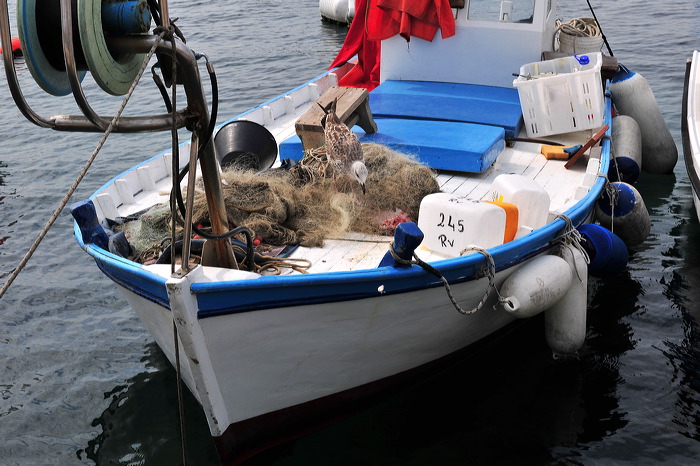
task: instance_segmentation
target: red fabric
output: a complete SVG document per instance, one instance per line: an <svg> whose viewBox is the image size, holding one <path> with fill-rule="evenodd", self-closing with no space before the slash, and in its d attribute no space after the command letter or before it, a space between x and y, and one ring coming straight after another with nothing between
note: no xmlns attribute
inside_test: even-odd
<svg viewBox="0 0 700 466"><path fill-rule="evenodd" d="M427 41L432 41L438 29L441 29L441 34L443 39L453 36L455 32L455 22L448 0L376 0L376 6L377 14L372 16L373 22L370 24L368 38L372 40L384 40L399 33L406 41L410 41L411 36L417 37Z"/></svg>
<svg viewBox="0 0 700 466"><path fill-rule="evenodd" d="M339 80L339 85L349 87L364 87L371 91L379 84L380 72L380 55L381 45L380 41L399 34L408 42L412 36L429 41L433 39L437 30L440 29L443 40L455 34L455 23L448 0L356 0L355 14L344 43L340 51L330 67L331 69L344 64L357 54L358 62L348 73Z"/></svg>
<svg viewBox="0 0 700 466"><path fill-rule="evenodd" d="M367 8L369 0L356 0L355 15L347 34L344 44L330 67L331 69L345 64L357 54L358 62L348 73L339 80L339 85L349 87L364 87L370 91L379 85L380 46L380 42L367 39L367 16L371 13Z"/></svg>

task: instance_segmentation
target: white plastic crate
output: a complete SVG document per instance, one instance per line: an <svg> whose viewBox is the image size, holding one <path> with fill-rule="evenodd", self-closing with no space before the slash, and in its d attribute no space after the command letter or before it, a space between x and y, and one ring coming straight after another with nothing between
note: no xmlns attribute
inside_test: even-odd
<svg viewBox="0 0 700 466"><path fill-rule="evenodd" d="M573 56L532 63L521 66L518 78L513 81L513 85L518 91L527 134L531 138L603 127L604 99L601 76L602 53L591 53L586 55Z"/></svg>

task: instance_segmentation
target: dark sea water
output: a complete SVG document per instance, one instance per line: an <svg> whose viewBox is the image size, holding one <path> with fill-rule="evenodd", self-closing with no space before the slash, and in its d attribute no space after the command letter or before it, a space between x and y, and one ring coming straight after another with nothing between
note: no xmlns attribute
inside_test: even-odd
<svg viewBox="0 0 700 466"><path fill-rule="evenodd" d="M544 342L541 320L535 320L484 346L448 370L414 384L356 414L299 439L289 441L259 455L248 463L288 465L365 464L417 465L454 464L700 464L700 226L692 208L691 191L681 155L673 175L643 175L636 184L651 215L652 228L648 241L634 250L627 272L609 279L590 279L588 340L577 361L554 361ZM70 215L65 211L7 294L0 301L0 465L69 464L171 465L181 461L175 373L123 298L75 243ZM170 10L193 48L211 57L219 77L222 121L312 78L327 68L343 41L346 28L321 23L316 0L247 0L227 2L172 0ZM3 73L0 85L0 283L13 270L95 147L100 135L64 133L41 129L24 120L11 101ZM592 0L616 58L648 79L680 151L681 102L685 61L700 44L700 1L651 2L624 0ZM168 134L112 135L73 200L86 198L110 178L170 144ZM205 420L189 392L185 397L187 442L190 464L205 465L217 462ZM21 59L18 64L29 103L45 116L77 113L71 97L53 98L36 89ZM160 112L159 98L148 76L125 113ZM121 100L105 97L87 77L86 91L102 114L114 113ZM585 0L560 4L561 19L590 16Z"/></svg>

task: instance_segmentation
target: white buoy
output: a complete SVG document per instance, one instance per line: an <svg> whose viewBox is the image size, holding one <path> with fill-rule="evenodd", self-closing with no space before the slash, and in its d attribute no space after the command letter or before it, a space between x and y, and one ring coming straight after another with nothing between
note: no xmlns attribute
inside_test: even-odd
<svg viewBox="0 0 700 466"><path fill-rule="evenodd" d="M584 344L586 335L587 289L587 265L585 257L579 249L568 244L560 247L558 253L568 264L572 272L571 285L565 295L551 307L545 311L545 338L550 348L555 356L575 354Z"/></svg>
<svg viewBox="0 0 700 466"><path fill-rule="evenodd" d="M643 242L647 237L651 229L650 217L641 195L632 185L621 182L610 183L617 193L612 197L615 201L611 202L611 195L605 190L596 203L595 215L600 224L613 232L622 239L628 247L633 247Z"/></svg>
<svg viewBox="0 0 700 466"><path fill-rule="evenodd" d="M611 181L622 181L628 183L634 183L639 177L642 166L642 140L641 131L638 124L632 117L625 115L618 115L612 119L612 153L614 157L611 163L608 176Z"/></svg>
<svg viewBox="0 0 700 466"><path fill-rule="evenodd" d="M569 265L563 258L553 255L545 255L534 259L521 267L506 279L501 287L499 294L504 298L501 304L502 308L513 316L519 318L526 318L531 317L549 308L561 299L568 292L572 279L572 273Z"/></svg>
<svg viewBox="0 0 700 466"><path fill-rule="evenodd" d="M670 173L676 165L678 154L676 145L662 115L652 90L646 79L638 73L632 72L620 64L620 69L613 78L610 85L613 101L620 114L627 115L635 119L640 128L642 137L642 168L645 172L660 174Z"/></svg>

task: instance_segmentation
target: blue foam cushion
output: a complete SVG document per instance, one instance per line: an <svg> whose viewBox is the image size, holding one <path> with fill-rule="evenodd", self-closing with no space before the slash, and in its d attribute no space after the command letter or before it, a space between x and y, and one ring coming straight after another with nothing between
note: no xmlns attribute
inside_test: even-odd
<svg viewBox="0 0 700 466"><path fill-rule="evenodd" d="M518 135L523 124L522 113L517 89L504 88L478 85L414 81L388 81L384 82L370 93L370 107L374 117L391 117L454 121L483 124L504 128L506 137L514 137Z"/></svg>
<svg viewBox="0 0 700 466"><path fill-rule="evenodd" d="M356 132L360 142L371 142L385 145L396 151L415 156L418 161L434 169L471 172L483 172L493 163L504 147L504 129L499 127L458 122L421 120L412 120L392 118L375 118L379 131L374 134L367 134L361 131ZM280 143L280 158L290 158L298 161L304 153L300 139L295 135Z"/></svg>

